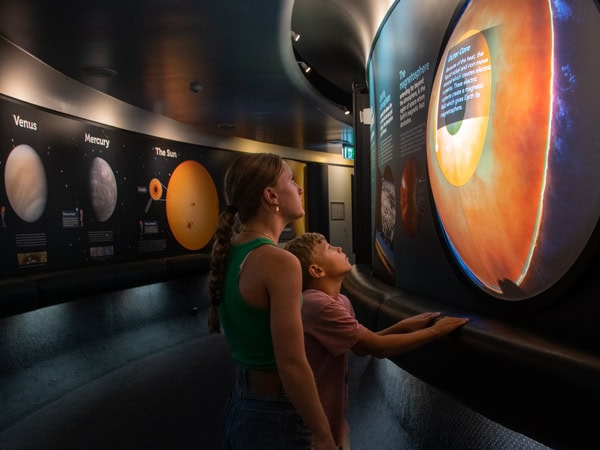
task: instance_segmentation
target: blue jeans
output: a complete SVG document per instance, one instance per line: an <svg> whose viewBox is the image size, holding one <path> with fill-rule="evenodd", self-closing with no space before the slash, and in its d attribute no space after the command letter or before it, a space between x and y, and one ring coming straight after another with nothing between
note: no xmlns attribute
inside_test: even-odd
<svg viewBox="0 0 600 450"><path fill-rule="evenodd" d="M223 425L223 433L224 449L231 450L307 450L312 447L312 434L296 411L286 394L282 390L278 395L266 397L252 393L248 387L247 374L245 369L239 367L236 382L226 406Z"/></svg>

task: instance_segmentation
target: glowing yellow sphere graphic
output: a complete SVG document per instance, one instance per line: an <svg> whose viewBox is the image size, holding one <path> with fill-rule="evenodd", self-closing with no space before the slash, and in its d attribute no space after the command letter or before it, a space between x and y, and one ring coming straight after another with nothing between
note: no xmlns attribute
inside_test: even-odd
<svg viewBox="0 0 600 450"><path fill-rule="evenodd" d="M218 194L214 183L209 173L199 162L188 160L178 165L171 176L167 187L166 202L166 211L169 227L175 238L182 246L189 250L199 250L209 242L213 235L216 227L218 216ZM151 196L159 194L153 191L151 181Z"/></svg>

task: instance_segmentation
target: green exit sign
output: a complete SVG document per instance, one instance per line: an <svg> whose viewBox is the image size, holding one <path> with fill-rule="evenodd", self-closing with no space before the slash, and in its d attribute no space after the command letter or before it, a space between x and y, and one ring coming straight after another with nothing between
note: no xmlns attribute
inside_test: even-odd
<svg viewBox="0 0 600 450"><path fill-rule="evenodd" d="M354 147L348 146L342 146L342 155L344 159L353 160L354 160Z"/></svg>

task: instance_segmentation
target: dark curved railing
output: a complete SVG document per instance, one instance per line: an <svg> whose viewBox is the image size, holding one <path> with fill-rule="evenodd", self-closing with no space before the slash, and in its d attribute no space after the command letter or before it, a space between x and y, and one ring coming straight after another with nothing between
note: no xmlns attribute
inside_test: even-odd
<svg viewBox="0 0 600 450"><path fill-rule="evenodd" d="M358 265L344 279L343 290L353 303L358 319L372 330L383 329L404 318L426 311L440 311L444 314L470 317L470 322L455 333L415 351L391 358L400 367L491 419L555 448L590 448L599 442L596 432L597 417L587 412L596 410L600 400L600 355L559 342L519 325L454 309L440 303L413 295L386 284L372 276L368 266Z"/></svg>
<svg viewBox="0 0 600 450"><path fill-rule="evenodd" d="M176 278L207 273L210 266L210 256L206 254L192 254L186 255L114 264L98 265L53 272L32 274L0 280L0 318L22 313L64 302L80 297L101 292L111 291L149 284Z"/></svg>

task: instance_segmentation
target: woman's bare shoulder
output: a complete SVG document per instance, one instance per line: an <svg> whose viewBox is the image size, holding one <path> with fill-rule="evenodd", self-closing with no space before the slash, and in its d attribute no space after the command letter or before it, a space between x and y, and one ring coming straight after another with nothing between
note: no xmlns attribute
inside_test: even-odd
<svg viewBox="0 0 600 450"><path fill-rule="evenodd" d="M286 250L278 246L274 245L265 245L255 249L259 251L256 254L262 259L264 259L277 266L281 265L287 267L291 268L296 267L300 267L299 261L293 254Z"/></svg>
<svg viewBox="0 0 600 450"><path fill-rule="evenodd" d="M291 253L278 246L265 244L267 245L262 245L256 248L249 253L246 259L253 266L258 263L261 266L270 266L291 269L297 266L299 269L300 265L299 260Z"/></svg>

